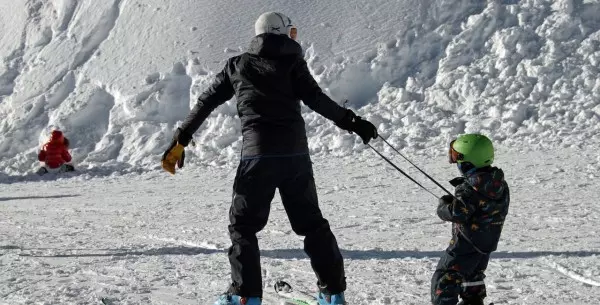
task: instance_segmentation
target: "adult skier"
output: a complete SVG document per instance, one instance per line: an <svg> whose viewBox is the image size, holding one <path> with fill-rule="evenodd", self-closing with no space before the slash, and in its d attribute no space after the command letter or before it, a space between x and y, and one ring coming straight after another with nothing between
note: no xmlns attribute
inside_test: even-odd
<svg viewBox="0 0 600 305"><path fill-rule="evenodd" d="M215 108L235 96L242 127L243 144L240 161L233 187L233 197L229 215L230 220L229 231L232 244L228 253L231 266L232 282L227 292L216 301L214 305L261 305L262 285L259 248L256 235L267 223L271 202L277 188L294 232L304 237L304 250L310 258L312 267L316 274L319 291L317 298L319 304L345 304L344 293L346 286L343 259L328 222L323 216L318 205L316 189L308 147L304 120L301 115L300 99L310 108L335 123L338 127L358 134L365 144L377 137L376 127L353 112L338 105L324 94L310 73L300 45L296 41L297 29L288 17L280 13L269 12L261 15L255 23L255 36L251 41L247 52L229 59L221 72L217 74L211 86L198 98L198 102L176 132L173 140L162 159L163 169L175 174L175 165L182 168L184 159L184 147L188 145L194 133Z"/></svg>
<svg viewBox="0 0 600 305"><path fill-rule="evenodd" d="M483 300L486 296L486 289L484 279L491 253L496 250L510 202L509 189L501 169L491 166L494 159L494 150L492 142L485 135L475 134L465 134L450 143L449 154L450 163L456 163L462 176L454 179L450 182L455 186L455 196L445 195L440 199L437 214L443 220L453 222L453 232L449 247L441 258L432 279L431 297L433 305L457 305L459 294L462 300L460 305L484 305Z"/></svg>

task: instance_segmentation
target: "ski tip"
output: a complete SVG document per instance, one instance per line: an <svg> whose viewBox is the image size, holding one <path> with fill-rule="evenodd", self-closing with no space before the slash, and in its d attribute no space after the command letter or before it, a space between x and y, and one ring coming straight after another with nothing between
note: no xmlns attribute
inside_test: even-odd
<svg viewBox="0 0 600 305"><path fill-rule="evenodd" d="M113 305L113 302L108 298L104 297L103 296L100 300L103 305Z"/></svg>
<svg viewBox="0 0 600 305"><path fill-rule="evenodd" d="M291 292L292 290L292 288L290 284L282 280L278 280L280 281L275 282L274 287L275 291L278 292Z"/></svg>

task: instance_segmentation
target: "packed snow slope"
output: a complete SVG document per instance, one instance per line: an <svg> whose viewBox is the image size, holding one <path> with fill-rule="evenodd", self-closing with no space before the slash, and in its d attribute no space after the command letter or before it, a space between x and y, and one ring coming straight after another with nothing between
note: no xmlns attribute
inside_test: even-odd
<svg viewBox="0 0 600 305"><path fill-rule="evenodd" d="M252 36L254 19L263 11L276 10L288 14L300 29L300 40L315 78L338 101L349 100L349 106L378 125L380 132L398 146L408 151L429 154L444 146L449 138L462 132L484 132L500 145L511 149L557 147L584 147L598 145L600 114L600 0L532 0L510 1L454 0L364 0L332 1L220 0L139 1L131 0L13 0L0 2L0 168L7 176L28 173L37 166L35 155L52 127L64 130L71 141L75 161L80 168L109 167L122 170L142 167L153 169L176 127L228 57L242 53ZM236 160L241 141L234 100L216 110L196 135L197 146L190 149L190 162L222 164ZM355 136L342 132L318 115L307 111L305 115L312 153L346 155L364 149Z"/></svg>
<svg viewBox="0 0 600 305"><path fill-rule="evenodd" d="M133 173L92 179L87 173L67 174L65 178L44 177L45 182L19 182L0 189L0 305L44 304L77 305L100 305L102 297L113 305L211 305L230 283L227 249L230 243L227 231L228 217L235 167L206 166L201 170L185 170L172 177L164 172ZM595 150L568 149L558 151L497 154L496 164L504 169L511 189L511 205L500 244L487 269L488 301L500 305L600 305L600 206L598 200L600 161ZM313 158L320 205L331 225L344 256L348 284L347 297L350 305L429 305L429 281L450 238L451 224L440 221L435 212L437 200L399 174L382 160L367 156L332 158L324 157ZM264 305L281 305L273 299L273 282L282 278L299 289L315 293L316 281L300 238L292 231L279 197L275 196L268 225L259 235L265 292ZM458 173L456 167L449 165L444 157L417 156L414 160L442 182ZM443 193L412 168L410 172L438 195ZM399 158L395 158L400 166L410 168Z"/></svg>

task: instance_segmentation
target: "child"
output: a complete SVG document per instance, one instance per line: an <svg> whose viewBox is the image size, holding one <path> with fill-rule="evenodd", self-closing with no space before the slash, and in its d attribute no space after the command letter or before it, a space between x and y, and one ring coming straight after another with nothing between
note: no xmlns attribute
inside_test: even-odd
<svg viewBox="0 0 600 305"><path fill-rule="evenodd" d="M69 141L64 137L62 132L58 130L53 130L50 139L44 146L38 155L38 160L46 164L38 172L38 174L42 175L49 172L66 172L74 170L73 166L67 163L71 161L71 156L68 150Z"/></svg>
<svg viewBox="0 0 600 305"><path fill-rule="evenodd" d="M502 170L491 166L494 158L494 149L491 141L485 136L478 134L465 134L450 143L449 159L451 163L457 163L461 176L449 182L456 187L455 196L447 195L440 198L437 214L443 220L453 222L453 232L450 244L441 258L432 279L432 304L437 305L457 305L459 294L462 300L461 305L484 305L483 300L486 296L486 290L484 282L485 273L491 253L496 250L503 226L509 207L509 189Z"/></svg>

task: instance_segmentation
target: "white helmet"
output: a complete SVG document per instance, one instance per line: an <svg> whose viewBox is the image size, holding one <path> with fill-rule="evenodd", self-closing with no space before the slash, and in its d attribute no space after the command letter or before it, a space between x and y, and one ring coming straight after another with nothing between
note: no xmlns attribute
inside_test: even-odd
<svg viewBox="0 0 600 305"><path fill-rule="evenodd" d="M285 35L295 40L297 31L295 26L292 23L291 19L283 14L275 12L266 12L259 16L255 24L255 34L258 35L266 33L270 33L282 35Z"/></svg>

